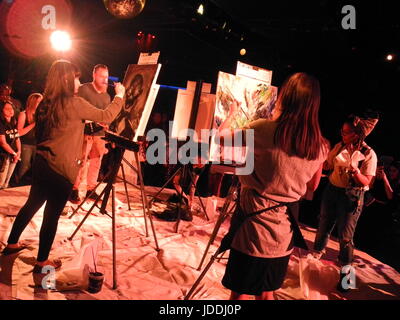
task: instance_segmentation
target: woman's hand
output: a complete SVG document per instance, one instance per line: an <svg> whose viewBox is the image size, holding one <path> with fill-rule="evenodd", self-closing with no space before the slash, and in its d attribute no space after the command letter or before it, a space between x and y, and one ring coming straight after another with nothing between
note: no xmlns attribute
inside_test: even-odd
<svg viewBox="0 0 400 320"><path fill-rule="evenodd" d="M115 91L116 95L120 96L124 96L125 94L125 88L121 83L117 82L115 84Z"/></svg>
<svg viewBox="0 0 400 320"><path fill-rule="evenodd" d="M376 178L380 180L384 179L386 176L385 171L384 173L384 168L382 167L378 167L376 173Z"/></svg>
<svg viewBox="0 0 400 320"><path fill-rule="evenodd" d="M13 158L12 162L15 163L19 161L20 160L21 152L22 151L18 151L13 157Z"/></svg>

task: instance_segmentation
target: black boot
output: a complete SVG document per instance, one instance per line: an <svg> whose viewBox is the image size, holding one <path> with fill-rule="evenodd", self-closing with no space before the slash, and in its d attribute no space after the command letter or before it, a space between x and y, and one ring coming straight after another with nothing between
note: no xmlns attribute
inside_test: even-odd
<svg viewBox="0 0 400 320"><path fill-rule="evenodd" d="M81 202L81 199L79 197L79 190L75 189L73 189L69 197L69 201L76 204Z"/></svg>

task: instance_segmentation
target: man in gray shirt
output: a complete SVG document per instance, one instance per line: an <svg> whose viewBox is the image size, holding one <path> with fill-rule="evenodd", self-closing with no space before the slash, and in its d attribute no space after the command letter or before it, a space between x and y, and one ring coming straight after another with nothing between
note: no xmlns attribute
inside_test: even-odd
<svg viewBox="0 0 400 320"><path fill-rule="evenodd" d="M82 152L83 156L83 162L72 192L70 197L70 201L75 202L80 202L79 193L80 184L84 179L86 173L86 195L90 195L96 186L102 158L106 151L105 142L102 138L104 135L104 130L100 124L91 122L87 122L85 126L85 132L83 148ZM77 95L83 98L99 109L104 109L109 105L111 100L110 96L107 92L109 72L107 65L99 64L93 68L93 80L92 82L81 85ZM98 196L94 191L90 198L95 200ZM86 169L87 162L89 162L88 168Z"/></svg>

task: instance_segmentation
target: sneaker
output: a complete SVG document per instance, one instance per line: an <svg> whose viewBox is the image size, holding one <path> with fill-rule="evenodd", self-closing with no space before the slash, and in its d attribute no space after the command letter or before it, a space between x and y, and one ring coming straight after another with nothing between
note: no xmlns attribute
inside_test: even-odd
<svg viewBox="0 0 400 320"><path fill-rule="evenodd" d="M13 248L8 247L8 246L4 248L1 254L5 256L11 255L19 252L29 247L26 245L20 245L19 247Z"/></svg>
<svg viewBox="0 0 400 320"><path fill-rule="evenodd" d="M99 196L96 192L97 191L91 190L87 190L86 194L86 198L92 200L97 200Z"/></svg>
<svg viewBox="0 0 400 320"><path fill-rule="evenodd" d="M77 203L81 202L81 200L79 196L79 190L75 189L73 189L70 195L69 200L69 201L73 203Z"/></svg>
<svg viewBox="0 0 400 320"><path fill-rule="evenodd" d="M47 271L49 267L51 267L55 269L57 269L61 268L62 264L61 260L59 259L55 259L53 260L48 260L46 265L42 266L35 264L33 271L34 274L40 274L42 273L44 267ZM46 273L48 272L43 272Z"/></svg>

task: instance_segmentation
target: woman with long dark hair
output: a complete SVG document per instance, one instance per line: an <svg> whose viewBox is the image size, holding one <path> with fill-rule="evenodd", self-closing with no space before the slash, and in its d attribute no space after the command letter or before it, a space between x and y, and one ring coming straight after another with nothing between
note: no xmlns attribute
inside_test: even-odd
<svg viewBox="0 0 400 320"><path fill-rule="evenodd" d="M75 96L80 84L79 79L80 74L75 66L66 60L57 60L51 67L47 76L43 100L36 111L36 124L37 154L33 166L33 179L28 200L17 215L8 239L8 245L3 251L4 255L14 254L24 248L18 241L22 232L38 210L46 202L39 238L39 249L36 264L34 268L34 273L40 273L43 266L52 266L56 268L61 267L61 260L48 260L51 247L55 237L59 218L70 194L80 166L84 131L84 120L90 120L98 122L109 123L115 118L122 106L125 89L121 84L115 83L116 96L110 105L104 110L96 108L82 98Z"/></svg>
<svg viewBox="0 0 400 320"><path fill-rule="evenodd" d="M241 186L240 193L239 210L233 215L240 214L244 220L234 235L225 275L222 281L223 285L231 290L231 299L248 299L250 295L263 300L273 299L273 292L281 287L283 282L294 243L293 220L288 212L289 208L303 196L308 189L315 190L319 182L323 164L329 148L328 143L321 134L318 118L320 99L320 87L317 79L304 73L295 73L285 82L280 91L272 120L260 119L249 124L247 130L254 129L254 170L251 175L239 176Z"/></svg>
<svg viewBox="0 0 400 320"><path fill-rule="evenodd" d="M12 104L8 99L4 101L0 101L0 189L7 188L11 177L21 154L21 145L17 127L17 121L16 121L14 108Z"/></svg>

